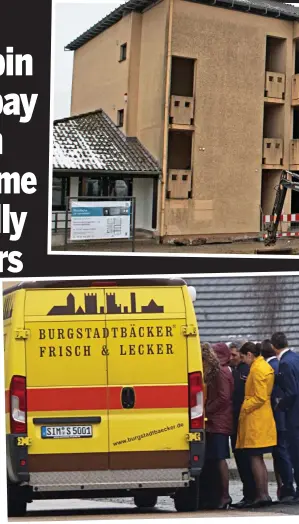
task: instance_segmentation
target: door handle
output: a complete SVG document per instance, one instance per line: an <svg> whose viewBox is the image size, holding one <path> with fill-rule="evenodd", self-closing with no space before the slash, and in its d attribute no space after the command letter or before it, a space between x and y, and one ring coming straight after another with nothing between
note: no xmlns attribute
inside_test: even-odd
<svg viewBox="0 0 299 524"><path fill-rule="evenodd" d="M121 398L122 406L125 409L132 409L135 405L135 393L134 388L130 387L124 387L122 390Z"/></svg>

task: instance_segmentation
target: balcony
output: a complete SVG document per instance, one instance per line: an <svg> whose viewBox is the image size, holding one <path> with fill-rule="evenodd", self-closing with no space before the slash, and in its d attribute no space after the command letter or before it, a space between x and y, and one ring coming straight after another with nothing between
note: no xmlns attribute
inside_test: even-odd
<svg viewBox="0 0 299 524"><path fill-rule="evenodd" d="M263 143L263 161L262 159L263 168L272 169L276 169L280 168L283 164L283 139L269 138L264 138Z"/></svg>
<svg viewBox="0 0 299 524"><path fill-rule="evenodd" d="M193 97L189 97L172 95L171 98L169 117L169 124L172 129L184 129L188 128L193 127L194 111L194 101Z"/></svg>
<svg viewBox="0 0 299 524"><path fill-rule="evenodd" d="M297 75L293 75L292 80L292 105L294 106L298 106L299 104L299 74L295 74Z"/></svg>
<svg viewBox="0 0 299 524"><path fill-rule="evenodd" d="M290 141L290 169L293 170L299 170L299 139L294 139Z"/></svg>
<svg viewBox="0 0 299 524"><path fill-rule="evenodd" d="M265 75L265 91L264 95L265 97L265 101L272 103L284 103L285 95L285 88L286 78L284 73L269 72L267 71Z"/></svg>
<svg viewBox="0 0 299 524"><path fill-rule="evenodd" d="M191 170L178 170L172 169L168 171L168 181L167 194L168 198L173 199L188 199L191 195L191 184L192 174Z"/></svg>

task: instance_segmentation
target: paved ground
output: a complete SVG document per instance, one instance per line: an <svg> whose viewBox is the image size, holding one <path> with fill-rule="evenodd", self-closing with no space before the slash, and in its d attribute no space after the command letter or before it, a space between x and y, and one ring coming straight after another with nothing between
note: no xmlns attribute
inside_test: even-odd
<svg viewBox="0 0 299 524"><path fill-rule="evenodd" d="M150 512L142 512L136 509L131 499L112 499L89 501L91 500L75 500L37 501L28 505L28 513L26 518L8 519L12 522L39 521L65 521L109 519L162 518L176 518L189 517L198 518L219 517L274 516L299 515L299 505L273 505L262 510L246 510L215 511L191 513L177 513L174 509L173 501L167 497L162 497L158 499L158 505ZM230 481L230 493L235 503L242 497L240 482L234 481ZM276 499L276 483L270 483L270 493L273 498Z"/></svg>
<svg viewBox="0 0 299 524"><path fill-rule="evenodd" d="M263 243L258 241L248 241L229 243L209 243L199 246L178 246L167 244L158 244L150 240L137 240L136 245L135 252L149 253L176 254L184 253L203 254L256 254L257 250L265 249ZM78 243L68 244L68 251L122 252L132 252L132 246L130 242L96 243L85 242L81 244ZM279 250L292 249L292 254L299 255L299 238L283 239L279 239L275 247L279 254ZM56 246L53 250L61 251L65 248ZM271 255L273 250L271 247Z"/></svg>

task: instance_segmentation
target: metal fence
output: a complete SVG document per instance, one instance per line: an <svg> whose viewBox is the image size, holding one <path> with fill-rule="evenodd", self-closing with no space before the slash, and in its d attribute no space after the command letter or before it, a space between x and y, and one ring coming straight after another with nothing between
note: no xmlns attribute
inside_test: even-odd
<svg viewBox="0 0 299 524"><path fill-rule="evenodd" d="M52 211L52 233L59 233L60 231L62 234L65 228L65 221L66 213L65 209L60 211ZM68 230L70 227L70 219L69 217L68 224Z"/></svg>

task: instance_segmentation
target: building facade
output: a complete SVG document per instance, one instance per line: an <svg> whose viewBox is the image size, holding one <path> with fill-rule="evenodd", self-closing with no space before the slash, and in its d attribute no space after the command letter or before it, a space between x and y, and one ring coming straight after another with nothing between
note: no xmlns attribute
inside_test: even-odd
<svg viewBox="0 0 299 524"><path fill-rule="evenodd" d="M66 47L74 53L71 111L74 115L102 108L127 136L137 137L159 163L162 172L155 202L150 201L157 211L156 229L145 223L141 225L161 238L219 235L244 236L257 234L261 229L261 213L271 214L277 184L282 169L299 170L299 9L280 2L259 0L130 0L88 30ZM284 213L299 213L299 197L287 194ZM139 192L139 206L154 197L145 182Z"/></svg>
<svg viewBox="0 0 299 524"><path fill-rule="evenodd" d="M195 309L201 340L212 343L233 341L237 338L255 341L260 341L270 337L275 331L283 331L287 336L290 347L299 353L299 312L297 300L299 289L299 275L237 276L227 276L220 277L186 278L187 285L195 286L197 293Z"/></svg>

